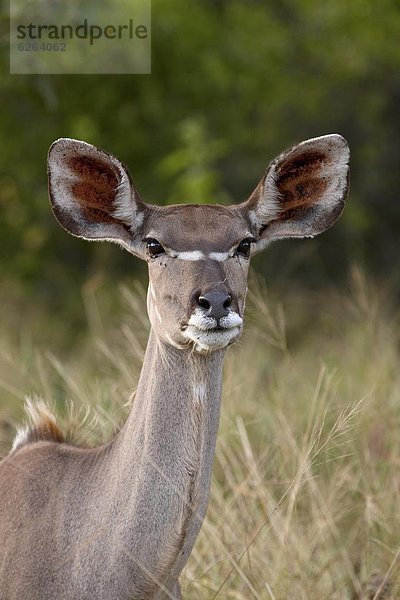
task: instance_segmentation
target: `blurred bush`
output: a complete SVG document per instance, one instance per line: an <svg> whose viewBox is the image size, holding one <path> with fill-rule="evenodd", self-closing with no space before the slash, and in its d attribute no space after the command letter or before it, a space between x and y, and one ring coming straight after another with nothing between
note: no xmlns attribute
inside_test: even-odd
<svg viewBox="0 0 400 600"><path fill-rule="evenodd" d="M373 273L389 275L400 284L397 263L400 247L399 179L400 15L396 0L373 3L366 0L329 0L319 3L308 0L259 1L255 0L203 0L199 2L153 0L152 45L152 75L112 76L3 76L0 82L2 150L0 156L0 279L3 291L13 285L49 301L52 306L66 305L69 294L94 274L118 282L133 274L141 276L145 268L115 248L71 239L59 229L52 216L47 199L45 164L47 149L54 139L63 136L80 138L104 148L118 156L131 169L141 193L148 202L240 202L252 191L270 159L293 142L336 131L348 138L352 151L352 188L348 206L339 224L323 238L301 242L283 242L271 248L272 260L257 259L256 266L273 281L305 278L321 286L333 280L341 280L350 262L356 260Z"/></svg>

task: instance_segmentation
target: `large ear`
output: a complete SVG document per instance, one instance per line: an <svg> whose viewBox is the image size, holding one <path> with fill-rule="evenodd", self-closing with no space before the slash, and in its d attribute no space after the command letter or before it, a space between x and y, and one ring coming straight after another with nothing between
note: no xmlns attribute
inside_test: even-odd
<svg viewBox="0 0 400 600"><path fill-rule="evenodd" d="M61 226L74 235L91 240L106 240L118 242L132 252L135 252L136 241L145 217L147 208L132 185L128 172L116 158L87 143L67 138L61 138L53 143L48 153L48 170L49 194L54 214Z"/></svg>
<svg viewBox="0 0 400 600"><path fill-rule="evenodd" d="M333 134L304 141L278 156L269 166L264 176L248 200L242 205L249 217L256 234L257 243L253 245L254 251L262 250L268 242L274 239L311 237L329 228L338 218L343 210L348 189L350 152L346 141L341 135Z"/></svg>

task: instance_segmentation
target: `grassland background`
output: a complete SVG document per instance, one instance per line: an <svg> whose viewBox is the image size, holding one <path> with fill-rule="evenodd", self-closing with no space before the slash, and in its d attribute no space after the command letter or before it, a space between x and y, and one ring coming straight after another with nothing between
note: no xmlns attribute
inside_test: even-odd
<svg viewBox="0 0 400 600"><path fill-rule="evenodd" d="M344 134L351 147L351 189L346 211L332 230L314 240L275 243L255 260L243 341L228 352L221 424L208 517L182 579L186 598L345 599L400 598L400 387L399 383L400 127L400 13L397 1L287 0L280 2L249 0L153 0L152 76L10 76L7 72L7 12L2 12L0 110L0 453L9 450L15 424L22 421L25 394L38 394L55 407L60 419L82 431L78 434L94 444L110 434L128 411L127 401L136 384L149 326L144 310L145 267L115 246L73 240L56 225L47 200L45 165L47 149L53 140L64 135L84 139L114 153L128 165L142 194L147 202L240 202L251 192L269 160L287 146L306 138L332 132Z"/></svg>
<svg viewBox="0 0 400 600"><path fill-rule="evenodd" d="M224 375L222 414L208 516L182 579L185 598L340 599L397 598L400 592L400 437L399 311L392 303L390 289L375 285L356 267L348 276L345 290L301 290L289 286L277 296L254 273L251 282L245 335L239 344L228 351ZM13 436L13 423L20 421L22 402L27 392L43 397L58 412L61 422L87 443L97 443L109 437L128 412L127 400L136 383L146 342L148 325L145 313L144 290L140 285L118 290L118 309L110 310L109 291L85 291L80 303L88 322L79 343L68 352L55 353L51 345L37 343L25 325L18 345L9 326L2 326L0 349L1 424L2 453L6 452Z"/></svg>

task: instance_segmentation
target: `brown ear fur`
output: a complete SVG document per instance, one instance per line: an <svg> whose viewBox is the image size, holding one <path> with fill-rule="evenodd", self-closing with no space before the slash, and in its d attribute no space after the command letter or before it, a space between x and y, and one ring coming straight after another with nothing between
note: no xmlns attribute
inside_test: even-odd
<svg viewBox="0 0 400 600"><path fill-rule="evenodd" d="M102 161L93 157L79 156L70 158L67 163L72 173L76 175L77 182L71 185L72 192L79 203L83 213L88 219L99 220L108 223L112 221L112 213L115 208L114 204L119 184L117 173L108 165Z"/></svg>
<svg viewBox="0 0 400 600"><path fill-rule="evenodd" d="M283 163L277 173L276 186L280 193L281 217L287 212L299 207L304 207L320 200L327 187L327 183L326 178L317 175L323 170L327 162L327 156L323 152L305 152L300 158L294 158Z"/></svg>
<svg viewBox="0 0 400 600"><path fill-rule="evenodd" d="M286 237L303 237L315 235L330 227L340 215L343 209L348 190L349 154L347 143L341 136L334 134L305 141L278 156L269 166L265 175L245 205L253 223L258 230L258 235L263 239L270 239Z"/></svg>
<svg viewBox="0 0 400 600"><path fill-rule="evenodd" d="M131 182L128 172L116 158L87 143L63 137L51 146L48 158L49 195L54 213L60 224L68 231L74 235L88 239L113 240L120 243L133 252L133 240L143 223L146 207Z"/></svg>

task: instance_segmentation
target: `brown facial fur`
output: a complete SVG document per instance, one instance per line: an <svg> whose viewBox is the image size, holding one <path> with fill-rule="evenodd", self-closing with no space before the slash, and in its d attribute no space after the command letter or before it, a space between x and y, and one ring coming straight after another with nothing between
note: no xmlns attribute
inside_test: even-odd
<svg viewBox="0 0 400 600"><path fill-rule="evenodd" d="M247 221L242 213L235 208L215 205L179 205L175 206L159 207L147 224L147 235L154 237L164 246L179 251L188 251L197 250L205 252L225 252L240 242L249 230Z"/></svg>

